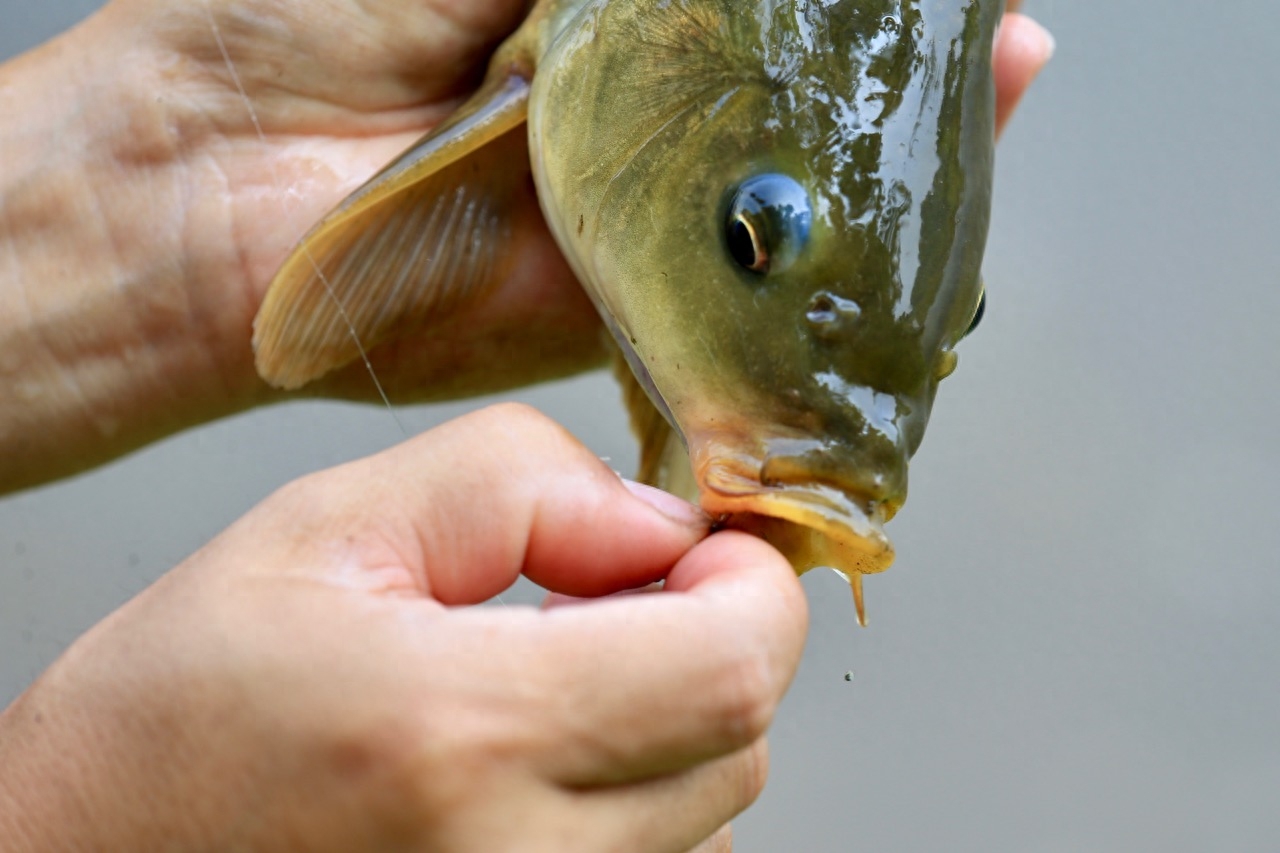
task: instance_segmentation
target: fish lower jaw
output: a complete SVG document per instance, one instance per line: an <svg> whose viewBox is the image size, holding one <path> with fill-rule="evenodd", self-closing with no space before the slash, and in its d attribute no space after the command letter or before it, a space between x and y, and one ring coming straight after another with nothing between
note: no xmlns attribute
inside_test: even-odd
<svg viewBox="0 0 1280 853"><path fill-rule="evenodd" d="M726 527L754 534L766 540L786 556L799 575L818 567L831 568L853 583L858 575L882 572L890 567L894 558L894 547L883 529L883 517L870 516L840 491L819 486L811 488L787 487L774 488L758 486L751 492L727 493L705 483L701 491L702 509Z"/></svg>

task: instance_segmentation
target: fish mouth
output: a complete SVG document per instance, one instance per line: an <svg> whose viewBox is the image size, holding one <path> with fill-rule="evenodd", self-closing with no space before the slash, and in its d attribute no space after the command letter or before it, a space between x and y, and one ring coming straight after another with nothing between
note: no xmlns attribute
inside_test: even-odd
<svg viewBox="0 0 1280 853"><path fill-rule="evenodd" d="M894 558L894 547L882 528L894 509L823 482L761 482L764 465L758 460L734 455L713 457L695 468L695 477L700 487L702 509L725 526L760 536L780 550L801 574L814 568L829 567L855 584L860 575L882 572L890 567Z"/></svg>

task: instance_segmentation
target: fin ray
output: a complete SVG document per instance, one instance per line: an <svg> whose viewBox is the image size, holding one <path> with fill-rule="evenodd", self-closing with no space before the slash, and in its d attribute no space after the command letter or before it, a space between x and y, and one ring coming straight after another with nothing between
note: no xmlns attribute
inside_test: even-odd
<svg viewBox="0 0 1280 853"><path fill-rule="evenodd" d="M503 276L502 246L510 230L511 199L529 180L527 141L522 128L527 114L528 83L519 75L492 77L464 107L367 182L307 234L282 266L270 286L253 324L257 372L272 385L293 390L358 358L365 349L439 321L464 302L478 297ZM512 169L512 163L524 163L525 169Z"/></svg>

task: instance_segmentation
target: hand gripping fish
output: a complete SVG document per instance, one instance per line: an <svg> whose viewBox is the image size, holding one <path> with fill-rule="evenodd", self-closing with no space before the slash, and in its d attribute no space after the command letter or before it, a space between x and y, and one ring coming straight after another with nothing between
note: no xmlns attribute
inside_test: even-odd
<svg viewBox="0 0 1280 853"><path fill-rule="evenodd" d="M450 310L481 294L501 276L506 209L529 172L511 167L528 157L544 218L617 343L619 373L642 450L641 480L693 496L723 524L757 533L781 548L798 571L831 566L853 584L859 621L865 623L861 577L888 568L894 551L882 528L905 500L908 461L921 440L939 382L956 368L955 344L978 322L985 304L980 269L989 220L994 142L993 40L1004 0L542 0L492 58L484 84L464 106L343 202L308 234L279 271L255 320L256 364L264 379L295 388L359 356L355 336L368 346L448 321Z"/></svg>

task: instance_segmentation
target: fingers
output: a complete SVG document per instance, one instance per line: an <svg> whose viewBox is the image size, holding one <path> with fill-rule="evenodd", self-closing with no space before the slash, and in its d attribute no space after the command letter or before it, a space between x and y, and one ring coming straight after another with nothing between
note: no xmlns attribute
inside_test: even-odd
<svg viewBox="0 0 1280 853"><path fill-rule="evenodd" d="M404 584L447 604L477 603L505 590L522 571L547 589L578 596L597 596L658 581L707 532L707 519L693 506L656 490L628 488L604 463L556 424L528 407L504 404L460 418L379 455L309 477L283 489L236 527L232 538L274 555L268 565L310 567L313 573L349 584L403 573Z"/></svg>
<svg viewBox="0 0 1280 853"><path fill-rule="evenodd" d="M550 736L536 762L548 777L577 788L652 779L743 748L761 738L798 666L808 622L804 594L789 564L770 545L745 534L724 531L692 549L672 570L664 592L615 598L588 605L558 607L544 613L535 644L538 655L562 662L551 690L560 707L575 710L549 723Z"/></svg>
<svg viewBox="0 0 1280 853"><path fill-rule="evenodd" d="M1053 55L1055 43L1050 33L1042 26L1030 18L1015 12L1005 15L995 47L994 71L997 100L996 132L1003 130L1030 84ZM1010 10L1016 9L1020 4L1011 1Z"/></svg>
<svg viewBox="0 0 1280 853"><path fill-rule="evenodd" d="M752 804L763 790L768 771L767 741L760 739L743 750L684 772L640 783L588 791L580 794L581 814L592 822L602 840L622 838L643 842L633 848L648 853L726 853L731 850L732 835L727 822ZM619 849L616 843L601 843L600 849Z"/></svg>

